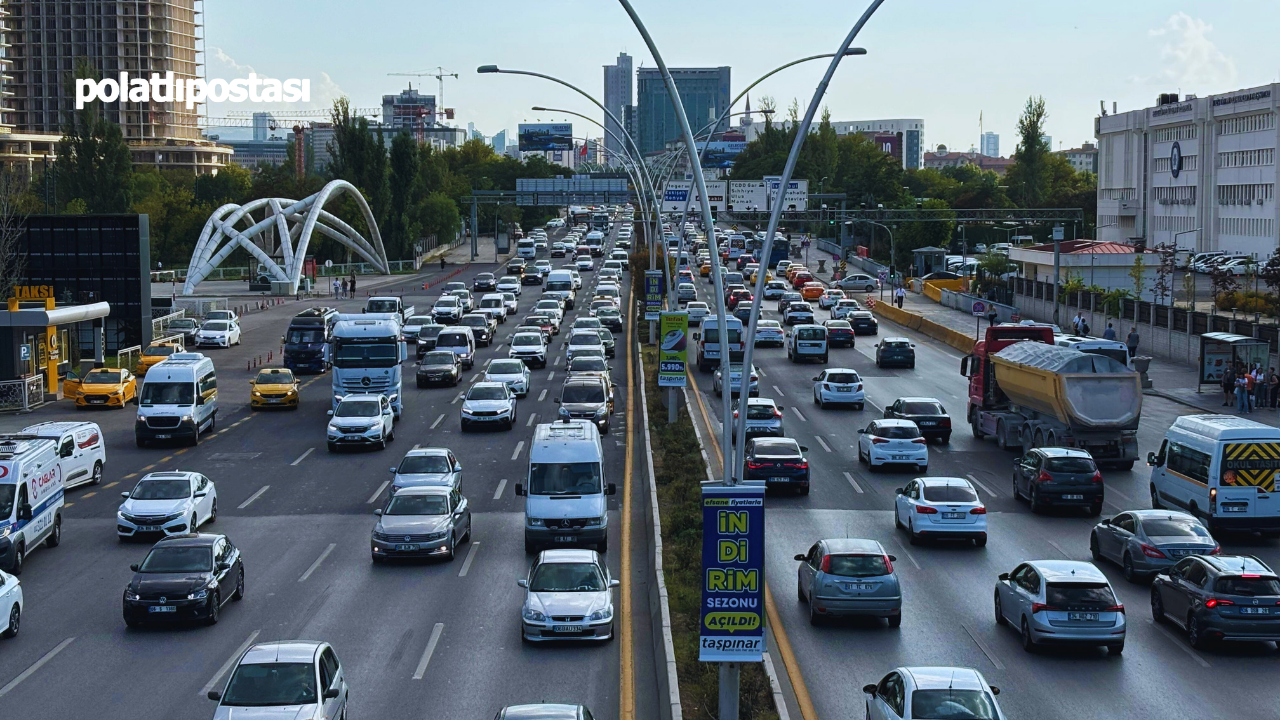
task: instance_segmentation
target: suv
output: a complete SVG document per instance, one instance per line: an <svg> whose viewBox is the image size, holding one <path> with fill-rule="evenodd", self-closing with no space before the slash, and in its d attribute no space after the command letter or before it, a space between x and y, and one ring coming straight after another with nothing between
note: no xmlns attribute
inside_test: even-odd
<svg viewBox="0 0 1280 720"><path fill-rule="evenodd" d="M1056 506L1087 507L1094 517L1101 513L1104 495L1103 478L1092 457L1087 451L1071 448L1044 447L1031 450L1016 461L1013 470L1013 492L1015 499L1028 498L1033 512L1040 512L1047 507Z"/></svg>
<svg viewBox="0 0 1280 720"><path fill-rule="evenodd" d="M1280 579L1270 567L1254 556L1197 555L1184 558L1171 568L1156 576L1151 585L1151 606L1154 622L1169 620L1184 629L1192 646L1201 650L1214 641L1280 641Z"/></svg>
<svg viewBox="0 0 1280 720"><path fill-rule="evenodd" d="M915 369L915 345L906 337L888 337L876 344L875 362L877 367L886 367L890 365L896 365L910 369Z"/></svg>
<svg viewBox="0 0 1280 720"><path fill-rule="evenodd" d="M482 313L468 313L461 318L460 322L462 326L470 327L474 336L477 346L486 347L492 343L496 330L497 323L490 315Z"/></svg>
<svg viewBox="0 0 1280 720"><path fill-rule="evenodd" d="M586 377L579 376L567 380L562 387L560 397L554 400L559 406L558 415L561 420L582 419L593 422L602 434L608 434L610 425L610 414L612 410L611 391L607 380L601 377L590 376Z"/></svg>

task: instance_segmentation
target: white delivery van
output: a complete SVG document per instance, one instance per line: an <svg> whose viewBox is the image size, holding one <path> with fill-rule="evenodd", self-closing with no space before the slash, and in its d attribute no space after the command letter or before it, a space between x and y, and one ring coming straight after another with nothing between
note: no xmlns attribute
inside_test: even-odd
<svg viewBox="0 0 1280 720"><path fill-rule="evenodd" d="M700 331L693 334L697 347L697 364L700 371L707 372L720 365L721 357L720 352L722 348L717 315L709 314L702 321ZM739 362L743 359L745 347L742 322L738 317L726 316L726 324L728 329L727 338L730 361Z"/></svg>
<svg viewBox="0 0 1280 720"><path fill-rule="evenodd" d="M535 257L537 253L535 240L530 239L517 240L517 256L521 258L531 259Z"/></svg>
<svg viewBox="0 0 1280 720"><path fill-rule="evenodd" d="M43 542L51 549L60 543L65 488L54 441L30 435L1 435L0 440L0 567L15 575L21 574L27 555Z"/></svg>
<svg viewBox="0 0 1280 720"><path fill-rule="evenodd" d="M1276 475L1280 470L1280 429L1235 416L1221 415L1190 415L1177 418L1167 432L1159 452L1149 454L1151 500L1153 508L1176 507L1199 517L1211 531L1226 530L1258 531L1280 537L1280 498Z"/></svg>
<svg viewBox="0 0 1280 720"><path fill-rule="evenodd" d="M602 447L599 431L590 420L573 419L537 425L529 453L529 472L526 483L516 485L516 495L525 497L525 553L533 553L546 546L557 547L592 545L602 554L607 550L608 515L606 496L616 494L616 485L605 482Z"/></svg>
<svg viewBox="0 0 1280 720"><path fill-rule="evenodd" d="M104 438L99 426L92 422L64 422L53 421L27 426L20 433L54 441L58 451L58 459L65 488L70 488L82 485L97 485L101 483L106 459Z"/></svg>
<svg viewBox="0 0 1280 720"><path fill-rule="evenodd" d="M574 279L574 275L571 271L563 269L557 269L549 273L543 287L543 292L554 291L560 291L568 293L567 309L574 309L577 287Z"/></svg>
<svg viewBox="0 0 1280 720"><path fill-rule="evenodd" d="M135 438L138 447L145 447L148 442L155 440L186 439L193 445L198 444L200 433L214 430L218 406L216 374L212 360L201 353L175 353L150 369L139 393L138 416L135 425Z"/></svg>

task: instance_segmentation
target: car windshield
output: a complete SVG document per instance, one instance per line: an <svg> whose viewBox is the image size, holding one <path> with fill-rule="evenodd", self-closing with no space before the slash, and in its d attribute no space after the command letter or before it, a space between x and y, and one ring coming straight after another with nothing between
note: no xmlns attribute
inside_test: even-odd
<svg viewBox="0 0 1280 720"><path fill-rule="evenodd" d="M408 515L415 516L439 516L449 514L448 498L441 494L432 494L430 495L397 495L391 499L383 515L402 516Z"/></svg>
<svg viewBox="0 0 1280 720"><path fill-rule="evenodd" d="M925 720L996 720L999 716L992 700L985 692L978 690L950 689L937 689L933 690L917 690L912 693L910 713L910 717Z"/></svg>
<svg viewBox="0 0 1280 720"><path fill-rule="evenodd" d="M191 319L176 319L169 322L168 327L171 329L191 329L196 327L195 321Z"/></svg>
<svg viewBox="0 0 1280 720"><path fill-rule="evenodd" d="M403 458L396 472L400 474L435 474L452 472L447 456L441 455L409 455Z"/></svg>
<svg viewBox="0 0 1280 720"><path fill-rule="evenodd" d="M483 316L464 316L461 320L462 325L482 327L487 326L488 322L487 318Z"/></svg>
<svg viewBox="0 0 1280 720"><path fill-rule="evenodd" d="M448 297L443 297L437 300L435 304L436 307L448 308L452 308L457 306L459 302L458 298L454 296L450 296Z"/></svg>
<svg viewBox="0 0 1280 720"><path fill-rule="evenodd" d="M555 463L539 463L531 462L529 473L529 494L536 495L597 494L602 492L602 481L601 466L599 462Z"/></svg>
<svg viewBox="0 0 1280 720"><path fill-rule="evenodd" d="M598 592L605 590L605 582L597 566L591 563L542 563L534 572L529 589L534 592Z"/></svg>
<svg viewBox="0 0 1280 720"><path fill-rule="evenodd" d="M923 489L923 499L929 502L944 503L977 503L979 499L975 491L968 487L957 485L925 485Z"/></svg>
<svg viewBox="0 0 1280 720"><path fill-rule="evenodd" d="M602 403L606 401L606 395L602 386L594 384L577 384L564 386L561 397L561 403L575 403L579 404Z"/></svg>
<svg viewBox="0 0 1280 720"><path fill-rule="evenodd" d="M840 320L833 320L826 323L826 327L829 329L835 329L850 330L851 328L850 324L846 321Z"/></svg>
<svg viewBox="0 0 1280 720"><path fill-rule="evenodd" d="M827 374L826 382L838 384L850 384L860 382L859 377L856 373L848 372L835 372Z"/></svg>
<svg viewBox="0 0 1280 720"><path fill-rule="evenodd" d="M204 324L202 328L203 330L214 331L225 331L228 327L228 323L224 321L209 321Z"/></svg>
<svg viewBox="0 0 1280 720"><path fill-rule="evenodd" d="M421 326L432 322L433 318L426 316L412 316L405 324L408 326Z"/></svg>
<svg viewBox="0 0 1280 720"><path fill-rule="evenodd" d="M578 318L574 323L574 329L580 329L584 328L591 329L597 329L603 326L597 318Z"/></svg>
<svg viewBox="0 0 1280 720"><path fill-rule="evenodd" d="M515 284L519 284L519 280L516 276L507 275L509 276L504 276L499 279L499 283Z"/></svg>
<svg viewBox="0 0 1280 720"><path fill-rule="evenodd" d="M379 402L363 400L364 401L344 401L340 402L334 413L334 417L357 417L370 418L377 417L381 414Z"/></svg>
<svg viewBox="0 0 1280 720"><path fill-rule="evenodd" d="M559 302L554 300L542 300L535 305L535 309L544 310L550 310L559 311L561 306Z"/></svg>
<svg viewBox="0 0 1280 720"><path fill-rule="evenodd" d="M877 437L891 439L912 439L921 437L919 429L913 426L889 425L881 427L873 434Z"/></svg>
<svg viewBox="0 0 1280 720"><path fill-rule="evenodd" d="M1273 577L1249 577L1234 576L1218 578L1215 585L1215 592L1220 593L1241 596L1275 596L1280 595L1280 581Z"/></svg>
<svg viewBox="0 0 1280 720"><path fill-rule="evenodd" d="M887 575L890 571L886 563L887 558L882 554L845 554L828 556L827 568L823 571L830 575L846 577L871 577Z"/></svg>
<svg viewBox="0 0 1280 720"><path fill-rule="evenodd" d="M90 372L84 379L84 384L95 384L114 385L121 382L121 373L118 371L107 371L105 372Z"/></svg>
<svg viewBox="0 0 1280 720"><path fill-rule="evenodd" d="M290 344L317 343L324 342L324 334L323 330L317 329L306 329L304 330L297 329L288 331L286 342Z"/></svg>
<svg viewBox="0 0 1280 720"><path fill-rule="evenodd" d="M212 570L212 549L208 547L174 546L153 547L139 567L139 571L146 573L171 573L208 572Z"/></svg>
<svg viewBox="0 0 1280 720"><path fill-rule="evenodd" d="M467 395L467 400L502 400L506 398L506 392L505 387L493 386L473 386Z"/></svg>
<svg viewBox="0 0 1280 720"><path fill-rule="evenodd" d="M540 335L536 335L529 333L522 334L514 335L512 342L512 346L540 346L542 341Z"/></svg>
<svg viewBox="0 0 1280 720"><path fill-rule="evenodd" d="M392 300L370 300L367 305L367 311L371 313L394 313L398 312L397 302Z"/></svg>
<svg viewBox="0 0 1280 720"><path fill-rule="evenodd" d="M462 331L460 332L442 333L437 336L437 347L447 347L470 348L467 337L471 331Z"/></svg>
<svg viewBox="0 0 1280 720"><path fill-rule="evenodd" d="M928 402L904 402L899 414L914 415L946 415L945 411L938 403Z"/></svg>
<svg viewBox="0 0 1280 720"><path fill-rule="evenodd" d="M481 300L480 308L491 309L501 308L503 305L503 300L499 298L487 298Z"/></svg>
<svg viewBox="0 0 1280 720"><path fill-rule="evenodd" d="M791 303L788 309L792 312L811 312L811 307L807 303L797 302L795 303Z"/></svg>
<svg viewBox="0 0 1280 720"><path fill-rule="evenodd" d="M453 365L456 357L452 351L436 351L426 353L423 357L421 364L426 365Z"/></svg>
<svg viewBox="0 0 1280 720"><path fill-rule="evenodd" d="M148 382L144 383L142 393L139 401L142 406L161 405L192 405L194 401L194 387L192 383L172 382Z"/></svg>
<svg viewBox="0 0 1280 720"><path fill-rule="evenodd" d="M1093 473L1096 468L1092 459L1081 457L1056 457L1047 459L1046 467L1049 472L1072 473Z"/></svg>
<svg viewBox="0 0 1280 720"><path fill-rule="evenodd" d="M1100 608L1109 608L1117 605L1113 591L1107 583L1047 583L1046 592L1046 601L1048 605L1062 609L1084 606Z"/></svg>
<svg viewBox="0 0 1280 720"><path fill-rule="evenodd" d="M310 663L263 663L239 665L229 683L221 703L228 706L262 707L305 705L317 703L315 670Z"/></svg>
<svg viewBox="0 0 1280 720"><path fill-rule="evenodd" d="M753 454L758 457L800 457L801 453L798 446L794 441L780 440L757 440L754 444Z"/></svg>
<svg viewBox="0 0 1280 720"><path fill-rule="evenodd" d="M1143 518L1142 523L1142 529L1148 537L1191 537L1209 539L1211 535L1206 528L1197 522L1189 519L1167 518Z"/></svg>
<svg viewBox="0 0 1280 720"><path fill-rule="evenodd" d="M703 331L703 343L719 344L719 340L718 336L719 332L718 328L712 327ZM729 338L728 343L735 344L742 342L742 330L736 327L730 327L728 332Z"/></svg>
<svg viewBox="0 0 1280 720"><path fill-rule="evenodd" d="M177 351L176 347L169 345L157 345L146 348L143 354L147 356L167 356L171 355Z"/></svg>
<svg viewBox="0 0 1280 720"><path fill-rule="evenodd" d="M519 360L496 360L491 362L487 372L494 375L523 375L525 365Z"/></svg>
<svg viewBox="0 0 1280 720"><path fill-rule="evenodd" d="M418 339L431 339L437 337L444 328L444 326L438 325L425 325L418 331Z"/></svg>
<svg viewBox="0 0 1280 720"><path fill-rule="evenodd" d="M183 499L189 497L191 493L189 480L183 478L176 479L155 479L143 480L138 483L130 494L130 498L136 500L164 500Z"/></svg>
<svg viewBox="0 0 1280 720"><path fill-rule="evenodd" d="M334 353L334 364L340 367L393 367L399 363L398 343L389 339L382 342L342 341L336 343L336 349Z"/></svg>
<svg viewBox="0 0 1280 720"><path fill-rule="evenodd" d="M602 358L594 357L577 357L572 360L569 368L570 372L576 372L603 371L607 370L607 366Z"/></svg>
<svg viewBox="0 0 1280 720"><path fill-rule="evenodd" d="M294 379L291 372L287 371L276 371L260 372L257 376L255 382L258 384L287 384L292 383Z"/></svg>

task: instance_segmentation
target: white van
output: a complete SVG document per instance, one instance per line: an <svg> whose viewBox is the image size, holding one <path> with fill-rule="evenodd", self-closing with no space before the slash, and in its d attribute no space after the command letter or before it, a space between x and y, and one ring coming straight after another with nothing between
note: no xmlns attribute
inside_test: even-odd
<svg viewBox="0 0 1280 720"><path fill-rule="evenodd" d="M568 305L567 309L574 309L577 285L575 282L574 275L571 271L564 269L557 269L549 273L543 286L542 292L555 291L562 291L568 293Z"/></svg>
<svg viewBox="0 0 1280 720"><path fill-rule="evenodd" d="M1152 468L1149 484L1153 508L1177 507L1199 517L1210 530L1260 531L1272 536L1280 536L1280 497L1277 493L1277 474L1280 470L1280 429L1235 416L1219 415L1190 415L1177 418L1168 431L1158 453L1149 453L1147 462Z"/></svg>
<svg viewBox="0 0 1280 720"><path fill-rule="evenodd" d="M823 325L809 324L802 324L794 327L786 339L787 357L792 363L798 363L806 360L815 359L825 365L828 361L828 335L827 330Z"/></svg>
<svg viewBox="0 0 1280 720"><path fill-rule="evenodd" d="M606 496L616 494L616 484L605 482L602 447L599 431L590 420L572 419L559 422L537 425L529 453L529 472L526 484L516 484L516 495L526 497L524 538L526 553L533 553L543 546L593 545L602 555L607 549L608 514Z"/></svg>
<svg viewBox="0 0 1280 720"><path fill-rule="evenodd" d="M720 354L721 342L719 336L718 316L711 314L703 318L700 331L693 334L697 347L697 364L700 371L709 372L720 365ZM730 361L742 361L745 349L742 322L738 317L726 316Z"/></svg>
<svg viewBox="0 0 1280 720"><path fill-rule="evenodd" d="M145 447L150 440L186 439L193 445L198 444L201 432L210 432L215 428L218 405L217 378L212 360L201 353L175 353L150 369L139 393L138 416L135 426L135 438L138 447Z"/></svg>
<svg viewBox="0 0 1280 720"><path fill-rule="evenodd" d="M58 450L58 456L64 487L70 488L82 485L97 485L101 483L106 459L104 438L99 426L92 422L67 422L51 421L25 427L20 433L54 441Z"/></svg>
<svg viewBox="0 0 1280 720"><path fill-rule="evenodd" d="M54 441L29 435L0 435L0 567L15 575L21 574L27 555L43 541L50 549L60 544L65 488Z"/></svg>
<svg viewBox="0 0 1280 720"><path fill-rule="evenodd" d="M521 258L531 259L535 257L537 253L535 241L531 239L522 239L517 242L517 256Z"/></svg>

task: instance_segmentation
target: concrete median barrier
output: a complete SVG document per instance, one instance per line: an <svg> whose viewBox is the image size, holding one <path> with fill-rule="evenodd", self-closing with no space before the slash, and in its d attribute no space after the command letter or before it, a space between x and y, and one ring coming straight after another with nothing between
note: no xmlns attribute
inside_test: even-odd
<svg viewBox="0 0 1280 720"><path fill-rule="evenodd" d="M924 334L966 354L971 353L975 342L974 338L928 319L918 314L899 309L884 302L875 304L872 311L897 324L912 330L916 330Z"/></svg>

